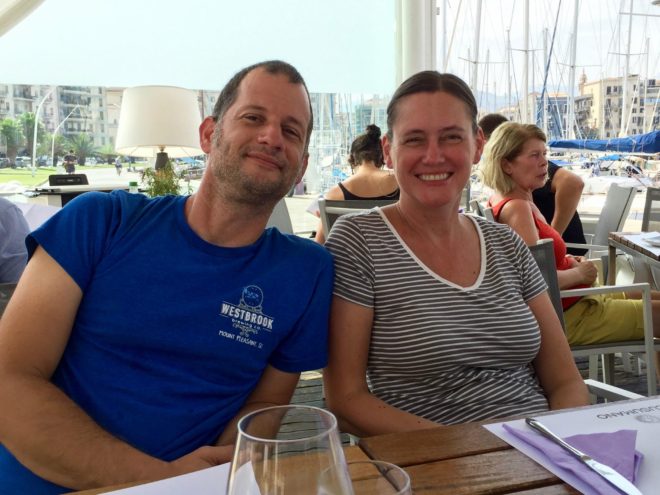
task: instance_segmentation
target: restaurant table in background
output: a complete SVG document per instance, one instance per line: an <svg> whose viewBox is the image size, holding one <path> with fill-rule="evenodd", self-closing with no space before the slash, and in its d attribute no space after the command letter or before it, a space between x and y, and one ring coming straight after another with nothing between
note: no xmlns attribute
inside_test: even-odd
<svg viewBox="0 0 660 495"><path fill-rule="evenodd" d="M629 254L640 258L652 267L660 268L660 243L656 242L660 239L660 235L656 232L638 232L634 233L618 232L613 232L609 234L608 243L609 250L608 255L608 264L607 281L608 285L614 285L616 280L616 251L619 250Z"/></svg>
<svg viewBox="0 0 660 495"><path fill-rule="evenodd" d="M87 185L51 186L43 186L32 189L34 192L47 197L49 206L62 207L75 197L86 192L94 191L105 192L110 192L116 190L129 190L128 184L124 185L114 184L91 184Z"/></svg>

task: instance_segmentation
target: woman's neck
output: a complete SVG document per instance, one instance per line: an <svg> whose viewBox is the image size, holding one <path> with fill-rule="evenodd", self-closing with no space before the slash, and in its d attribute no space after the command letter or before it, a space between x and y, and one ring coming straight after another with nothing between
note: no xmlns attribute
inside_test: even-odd
<svg viewBox="0 0 660 495"><path fill-rule="evenodd" d="M360 175L373 174L383 172L381 168L377 167L374 162L368 161L363 161L354 168L353 173L355 175Z"/></svg>

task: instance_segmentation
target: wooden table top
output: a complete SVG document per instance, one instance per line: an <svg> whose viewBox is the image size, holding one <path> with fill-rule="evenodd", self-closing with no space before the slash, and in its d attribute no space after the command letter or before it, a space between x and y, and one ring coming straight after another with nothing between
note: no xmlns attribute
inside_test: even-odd
<svg viewBox="0 0 660 495"><path fill-rule="evenodd" d="M512 494L525 495L562 495L579 493L547 470L488 431L481 424L469 423L412 432L391 434L361 439L360 446L371 458L391 462L404 468L409 474L415 495L427 494L476 495Z"/></svg>
<svg viewBox="0 0 660 495"><path fill-rule="evenodd" d="M70 495L97 495L121 489L139 485L145 482L133 482L135 483L130 483L105 487L102 488L90 489L82 491L71 492ZM343 448L346 459L347 462L369 460L369 457L364 453L360 447L356 446L347 446ZM367 472L364 476L367 478L373 477Z"/></svg>

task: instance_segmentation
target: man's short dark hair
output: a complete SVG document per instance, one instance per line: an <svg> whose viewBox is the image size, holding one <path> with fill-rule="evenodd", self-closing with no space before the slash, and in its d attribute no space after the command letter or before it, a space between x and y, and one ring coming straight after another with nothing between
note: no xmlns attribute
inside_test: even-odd
<svg viewBox="0 0 660 495"><path fill-rule="evenodd" d="M478 123L482 130L486 139L489 139L491 135L498 126L505 122L508 122L508 119L504 116L500 114L496 113L490 113L481 118Z"/></svg>
<svg viewBox="0 0 660 495"><path fill-rule="evenodd" d="M270 60L251 65L237 72L227 83L222 90L214 107L212 118L217 122L221 121L227 111L237 99L239 87L244 78L251 72L256 69L263 69L268 73L274 75L284 74L292 84L301 84L304 88L308 98L310 117L310 121L307 130L305 145L307 151L313 126L313 114L310 94L303 78L296 68L286 62L279 60Z"/></svg>

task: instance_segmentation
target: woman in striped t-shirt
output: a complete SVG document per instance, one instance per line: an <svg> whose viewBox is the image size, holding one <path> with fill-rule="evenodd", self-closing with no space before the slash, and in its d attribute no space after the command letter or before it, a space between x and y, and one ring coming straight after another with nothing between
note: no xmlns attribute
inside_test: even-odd
<svg viewBox="0 0 660 495"><path fill-rule="evenodd" d="M453 75L427 71L412 76L397 89L387 109L388 131L382 142L387 165L393 168L401 191L397 204L338 219L326 244L335 259L336 276L330 327L330 362L324 373L327 401L346 431L363 436L513 415L587 404L587 394L534 260L522 240L506 227L458 213L461 193L469 177L471 165L478 162L485 140L476 123L477 108L473 95L463 81Z"/></svg>

